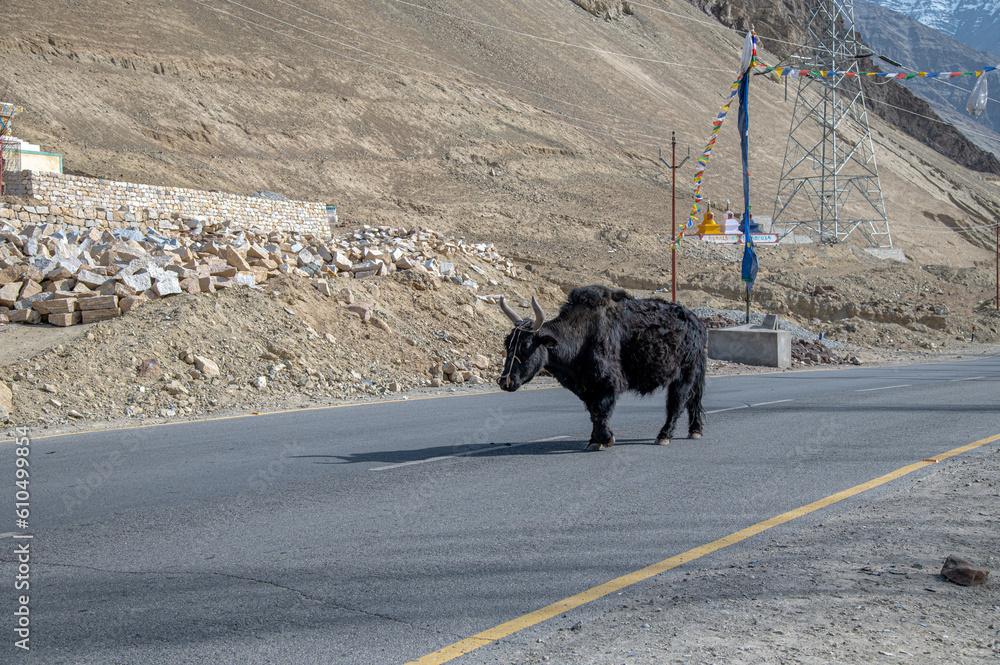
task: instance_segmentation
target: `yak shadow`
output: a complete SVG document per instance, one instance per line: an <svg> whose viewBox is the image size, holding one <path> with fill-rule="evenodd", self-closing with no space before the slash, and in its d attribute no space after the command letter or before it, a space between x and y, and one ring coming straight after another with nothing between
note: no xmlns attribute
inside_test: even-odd
<svg viewBox="0 0 1000 665"><path fill-rule="evenodd" d="M494 457L539 456L608 452L623 447L639 445L653 446L653 439L619 439L612 448L603 451L585 450L588 441L583 439L568 439L566 440L526 442L494 442L483 444L467 445L436 446L414 449L377 451L342 454L313 454L289 455L289 459L304 459L311 460L316 464L349 464L368 463L389 465L424 462L444 458L477 457L481 458ZM685 437L675 437L675 441L680 439Z"/></svg>

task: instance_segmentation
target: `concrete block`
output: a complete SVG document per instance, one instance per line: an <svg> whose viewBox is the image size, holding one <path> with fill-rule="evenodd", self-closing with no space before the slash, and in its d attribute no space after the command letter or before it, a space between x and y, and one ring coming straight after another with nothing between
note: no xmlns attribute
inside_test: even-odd
<svg viewBox="0 0 1000 665"><path fill-rule="evenodd" d="M883 260L892 260L907 264L908 261L903 250L898 248L865 248L864 251Z"/></svg>
<svg viewBox="0 0 1000 665"><path fill-rule="evenodd" d="M726 328L708 330L708 358L752 365L786 368L791 366L791 332L780 330L774 330L754 325L742 325Z"/></svg>

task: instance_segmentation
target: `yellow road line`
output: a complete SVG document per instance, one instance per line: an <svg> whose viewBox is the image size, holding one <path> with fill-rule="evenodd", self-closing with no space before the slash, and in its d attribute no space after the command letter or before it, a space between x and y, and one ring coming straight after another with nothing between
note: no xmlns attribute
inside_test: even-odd
<svg viewBox="0 0 1000 665"><path fill-rule="evenodd" d="M937 462L999 440L1000 433L901 468L888 474L761 522L722 538L615 579L466 638L407 664L412 665L439 665L524 629L528 628L580 606L714 552L747 539L775 527L882 485Z"/></svg>

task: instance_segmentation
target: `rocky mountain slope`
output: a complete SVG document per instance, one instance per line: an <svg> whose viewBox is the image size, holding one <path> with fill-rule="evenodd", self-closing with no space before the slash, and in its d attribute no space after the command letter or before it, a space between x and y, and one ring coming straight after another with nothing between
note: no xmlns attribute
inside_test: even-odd
<svg viewBox="0 0 1000 665"><path fill-rule="evenodd" d="M957 40L904 15L871 2L857 0L854 4L856 26L866 42L878 53L902 63L906 70L921 71L968 71L996 65L1000 60L1000 56L970 47ZM975 83L974 78L961 78L953 80L931 80L919 78L900 83L929 103L937 114L957 127L976 144L1000 155L1000 110L990 106L976 119L966 111L968 97ZM996 90L1000 89L1000 77L993 73L988 80L996 98Z"/></svg>
<svg viewBox="0 0 1000 665"><path fill-rule="evenodd" d="M995 52L1000 38L1000 5L991 0L874 0L879 4L889 9L908 16L919 22L974 48Z"/></svg>
<svg viewBox="0 0 1000 665"><path fill-rule="evenodd" d="M1000 175L1000 161L990 152L981 148L948 122L941 119L927 103L894 81L876 81L864 79L858 83L864 88L866 103L872 112L954 161L979 172ZM805 46L810 44L808 25L814 11L813 4L805 0L780 1L776 0L689 0L724 24L743 31L754 25L765 46L780 58L780 64L790 65L789 56L811 53ZM870 59L860 60L861 71L883 71ZM845 83L843 95L848 96L857 95L857 87Z"/></svg>

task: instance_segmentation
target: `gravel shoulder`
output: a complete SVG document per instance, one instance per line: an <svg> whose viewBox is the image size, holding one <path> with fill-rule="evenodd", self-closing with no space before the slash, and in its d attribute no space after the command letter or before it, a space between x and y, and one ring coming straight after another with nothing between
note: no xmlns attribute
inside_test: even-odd
<svg viewBox="0 0 1000 665"><path fill-rule="evenodd" d="M463 663L571 663L575 665L630 665L676 663L782 664L787 663L997 663L1000 658L1000 603L994 578L981 586L962 588L939 575L946 556L957 555L995 570L1000 562L1000 480L1000 450L995 442L959 458L942 462L926 475L894 481L895 489L842 512L827 508L817 520L781 530L780 537L767 532L752 539L750 549L727 551L687 564L587 608L550 621L530 632L530 638L512 637L508 643L489 647Z"/></svg>

